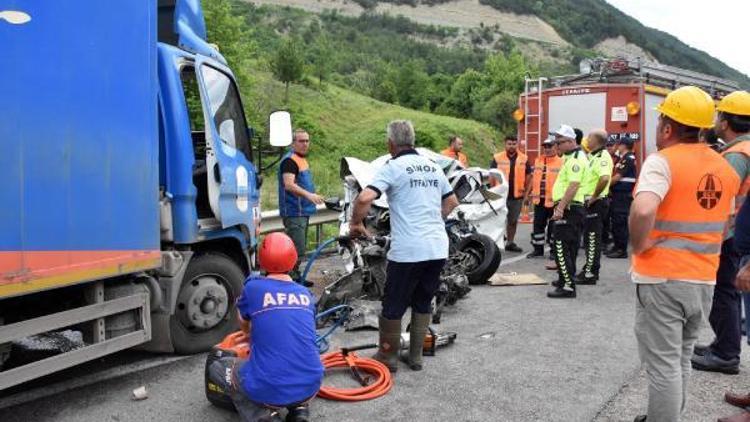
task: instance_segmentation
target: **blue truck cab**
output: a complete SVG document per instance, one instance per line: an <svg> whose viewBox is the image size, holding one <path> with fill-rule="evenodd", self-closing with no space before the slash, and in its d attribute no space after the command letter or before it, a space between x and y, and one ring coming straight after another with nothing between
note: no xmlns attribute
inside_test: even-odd
<svg viewBox="0 0 750 422"><path fill-rule="evenodd" d="M208 43L200 0L81 0L74 2L33 2L0 0L0 41L5 61L0 87L0 140L5 154L0 155L0 369L0 391L48 373L130 347L163 352L194 353L209 349L238 326L234 305L248 274L252 271L260 217L259 166L253 163L252 130L248 125L235 78L218 47ZM25 362L19 340L61 330L80 331L83 341L41 360ZM272 144L282 146L291 141L291 123L275 125Z"/></svg>

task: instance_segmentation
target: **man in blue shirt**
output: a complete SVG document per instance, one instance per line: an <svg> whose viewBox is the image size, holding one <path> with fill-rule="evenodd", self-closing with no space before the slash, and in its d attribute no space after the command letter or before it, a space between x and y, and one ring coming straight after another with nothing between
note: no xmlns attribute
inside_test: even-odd
<svg viewBox="0 0 750 422"><path fill-rule="evenodd" d="M300 422L309 420L308 403L316 394L320 388L324 371L315 342L315 306L313 295L304 287L296 283L287 275L297 260L296 250L291 239L283 233L272 233L265 238L258 252L261 268L268 272L267 276L248 279L237 303L241 329L249 335L250 357L245 361L230 357L217 360L209 368L211 379L228 391L243 421L282 421L278 411L284 408L290 410L286 420Z"/></svg>
<svg viewBox="0 0 750 422"><path fill-rule="evenodd" d="M746 295L750 294L750 201L744 201L736 217L735 226L734 247L740 257L740 264L735 283L737 289ZM727 392L725 398L727 402L736 406L744 408L750 407L750 393L738 394ZM750 421L750 413L744 413L745 419L737 419L740 420ZM746 308L748 304L746 300L745 304Z"/></svg>
<svg viewBox="0 0 750 422"><path fill-rule="evenodd" d="M401 320L408 307L412 307L408 364L412 370L422 370L422 350L424 339L431 317L431 302L439 283L439 277L448 255L448 240L443 219L459 204L444 173L435 163L419 155L414 148L415 136L412 124L408 121L393 121L387 127L388 149L393 158L378 170L372 181L357 197L350 225L350 235L355 236L368 235L363 222L373 201L383 194L387 195L391 219L391 246L389 250L385 289L379 321L379 349L374 358L382 362L394 373L397 369L397 355L400 348L401 330Z"/></svg>
<svg viewBox="0 0 750 422"><path fill-rule="evenodd" d="M617 141L620 157L611 181L611 218L614 246L605 255L610 258L623 259L628 257L627 249L629 240L628 227L628 219L633 198L633 191L636 181L637 172L636 167L636 157L633 151L635 142L627 136Z"/></svg>

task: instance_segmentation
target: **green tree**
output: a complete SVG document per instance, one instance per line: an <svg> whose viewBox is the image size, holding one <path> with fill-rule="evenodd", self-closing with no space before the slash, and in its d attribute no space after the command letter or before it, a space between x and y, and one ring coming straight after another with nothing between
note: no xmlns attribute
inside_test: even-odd
<svg viewBox="0 0 750 422"><path fill-rule="evenodd" d="M454 77L442 73L438 73L430 76L430 86L428 92L428 104L430 111L436 111L449 95L455 79Z"/></svg>
<svg viewBox="0 0 750 422"><path fill-rule="evenodd" d="M271 67L274 75L277 79L285 84L285 103L288 103L289 84L300 81L304 76L304 58L299 43L296 39L290 37L285 40L277 50L275 55L271 61Z"/></svg>
<svg viewBox="0 0 750 422"><path fill-rule="evenodd" d="M400 67L396 81L399 104L415 109L423 109L427 106L428 96L428 90L430 82L429 76L426 74L419 63L414 61L411 61Z"/></svg>
<svg viewBox="0 0 750 422"><path fill-rule="evenodd" d="M519 52L514 51L507 56L501 53L497 53L490 56L485 63L484 72L487 78L489 91L487 97L490 97L503 92L519 92L523 90L525 76L533 71Z"/></svg>
<svg viewBox="0 0 750 422"><path fill-rule="evenodd" d="M203 0L203 8L206 24L208 41L215 44L232 69L241 86L249 85L250 79L248 74L249 62L256 54L257 46L254 42L252 32L248 30L243 17L233 11L230 0Z"/></svg>
<svg viewBox="0 0 750 422"><path fill-rule="evenodd" d="M474 103L477 99L479 93L483 88L485 84L485 76L481 73L473 69L469 69L459 76L453 84L451 88L450 93L443 103L438 109L439 112L459 117L470 117L474 108Z"/></svg>
<svg viewBox="0 0 750 422"><path fill-rule="evenodd" d="M310 60L314 76L318 78L320 86L322 86L324 80L328 80L335 66L335 54L333 46L329 37L324 34L317 37L310 50Z"/></svg>

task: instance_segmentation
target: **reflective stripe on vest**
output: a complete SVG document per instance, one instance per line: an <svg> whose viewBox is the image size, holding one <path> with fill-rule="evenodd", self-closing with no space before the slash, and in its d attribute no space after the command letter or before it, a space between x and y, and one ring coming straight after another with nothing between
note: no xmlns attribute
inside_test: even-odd
<svg viewBox="0 0 750 422"><path fill-rule="evenodd" d="M713 243L704 243L683 239L671 238L673 239L668 239L657 244L654 248L663 249L673 249L681 251L687 251L698 254L719 254L721 249L721 242Z"/></svg>
<svg viewBox="0 0 750 422"><path fill-rule="evenodd" d="M725 156L730 153L738 153L743 154L750 162L750 136L747 135L736 138L741 141L722 151L722 156ZM735 200L735 214L738 212L748 193L750 193L750 174L748 174L746 178L743 180Z"/></svg>
<svg viewBox="0 0 750 422"><path fill-rule="evenodd" d="M526 179L526 166L528 159L526 155L520 152L517 152L514 169L514 189L513 196L517 198L523 196ZM493 155L493 157L498 169L503 172L507 179L510 180L510 160L505 151Z"/></svg>
<svg viewBox="0 0 750 422"><path fill-rule="evenodd" d="M725 224L724 222L711 222L707 223L699 222L691 222L671 221L659 220L655 222L654 230L665 231L683 234L704 234L712 232L718 232L723 231Z"/></svg>
<svg viewBox="0 0 750 422"><path fill-rule="evenodd" d="M736 173L726 161L704 144L679 144L664 149L659 152L667 160L671 175L670 189L659 206L654 227L649 234L649 239L660 239L652 248L633 256L633 272L642 276L675 280L702 281L712 285L715 281L721 247L723 230L730 214L733 194L739 187L739 180Z"/></svg>
<svg viewBox="0 0 750 422"><path fill-rule="evenodd" d="M542 173L544 166L545 158L547 162L547 171L545 183L545 191L544 195L545 199L544 207L551 208L554 204L552 198L552 192L555 181L556 180L563 162L561 157L555 156L553 157L538 157L535 162L533 178L533 186L532 197L534 205L539 205L541 196L541 185Z"/></svg>

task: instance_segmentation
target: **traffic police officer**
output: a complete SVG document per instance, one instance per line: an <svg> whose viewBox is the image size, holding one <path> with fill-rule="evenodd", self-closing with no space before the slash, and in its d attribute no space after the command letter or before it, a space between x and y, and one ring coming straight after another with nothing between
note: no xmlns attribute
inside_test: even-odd
<svg viewBox="0 0 750 422"><path fill-rule="evenodd" d="M620 159L615 169L615 173L611 181L611 217L613 240L614 244L611 250L607 252L606 256L610 258L627 258L628 234L628 218L633 197L632 193L636 182L636 158L633 152L634 144L633 140L626 136L618 140L618 150L620 154Z"/></svg>
<svg viewBox="0 0 750 422"><path fill-rule="evenodd" d="M563 155L564 162L562 167L553 187L553 201L555 205L552 218L553 222L554 252L559 278L555 284L555 289L546 293L549 298L576 298L575 284L576 260L582 226L584 193L580 186L588 167L588 160L585 154L576 143L576 134L570 126L562 125L554 133L558 148Z"/></svg>
<svg viewBox="0 0 750 422"><path fill-rule="evenodd" d="M578 284L595 284L599 277L600 262L602 243L602 232L608 209L607 197L609 193L609 187L613 164L610 154L604 149L608 136L604 130L596 130L591 132L587 138L591 151L589 155L589 167L584 177L581 187L584 193L586 213L584 224L584 238L586 261L583 269L576 279Z"/></svg>

